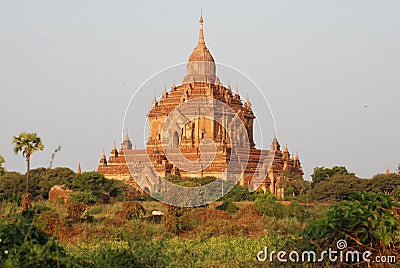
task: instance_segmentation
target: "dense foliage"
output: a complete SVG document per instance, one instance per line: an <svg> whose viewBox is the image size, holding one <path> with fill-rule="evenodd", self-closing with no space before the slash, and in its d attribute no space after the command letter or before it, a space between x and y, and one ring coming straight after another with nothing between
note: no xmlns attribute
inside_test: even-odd
<svg viewBox="0 0 400 268"><path fill-rule="evenodd" d="M72 196L76 202L92 203L102 200L104 194L108 194L110 197L117 198L129 197L129 187L121 181L111 180L106 179L103 175L97 172L84 172L80 174L76 174L69 168L58 167L53 169L37 168L30 171L30 192L35 200L47 199L50 188L55 185L64 185L68 188L78 192ZM0 200L15 201L20 202L20 197L25 191L25 175L15 172L4 172L4 174L0 176Z"/></svg>
<svg viewBox="0 0 400 268"><path fill-rule="evenodd" d="M335 175L339 174L340 175L354 175L354 173L349 173L345 167L343 166L333 166L332 168L318 167L314 168L314 171L312 175L311 174L312 180L312 185L314 185L334 176Z"/></svg>
<svg viewBox="0 0 400 268"><path fill-rule="evenodd" d="M53 238L48 237L42 232L28 222L24 221L16 222L0 222L0 266L5 267L63 267L70 266L71 262L71 258L67 258L65 251L62 247L58 246Z"/></svg>
<svg viewBox="0 0 400 268"><path fill-rule="evenodd" d="M392 202L389 196L379 193L366 192L362 193L352 193L349 197L352 201L343 201L338 204L332 206L325 216L309 224L302 236L309 250L311 243L317 251L327 250L332 245L336 245L337 241L342 240L347 241L347 247L354 250L361 252L368 250L377 255L378 253L384 255L397 254L396 249L396 242L394 242L396 233L399 229L398 218L392 213L394 207L399 205Z"/></svg>
<svg viewBox="0 0 400 268"><path fill-rule="evenodd" d="M349 200L349 195L353 192L362 192L370 190L370 181L365 179L361 179L351 174L336 174L331 177L314 185L314 188L310 191L310 195L313 201L327 201L332 202L344 200Z"/></svg>

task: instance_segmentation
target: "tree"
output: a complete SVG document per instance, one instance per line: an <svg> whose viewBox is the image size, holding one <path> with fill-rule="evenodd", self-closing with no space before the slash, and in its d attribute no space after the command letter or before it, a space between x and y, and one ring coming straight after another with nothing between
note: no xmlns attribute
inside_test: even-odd
<svg viewBox="0 0 400 268"><path fill-rule="evenodd" d="M4 172L4 173L0 178L0 201L13 202L20 204L21 204L21 198L24 192L24 176L21 174L17 172Z"/></svg>
<svg viewBox="0 0 400 268"><path fill-rule="evenodd" d="M310 192L312 198L316 201L326 201L333 202L337 201L348 200L349 196L352 192L362 192L370 190L370 181L366 179L361 179L352 174L336 174L321 182L317 183L314 187Z"/></svg>
<svg viewBox="0 0 400 268"><path fill-rule="evenodd" d="M228 193L221 198L222 201L232 202L249 201L249 200L252 201L251 195L252 195L247 188L247 187L239 185L235 185Z"/></svg>
<svg viewBox="0 0 400 268"><path fill-rule="evenodd" d="M378 174L374 176L371 180L371 183L372 191L377 192L382 192L386 194L391 195L392 191L398 187L400 186L400 174L392 173L388 174L390 175L382 174Z"/></svg>
<svg viewBox="0 0 400 268"><path fill-rule="evenodd" d="M381 193L364 192L362 193L352 193L349 197L349 201L343 201L338 204L332 205L326 216L310 223L301 235L304 246L307 250L315 249L319 252L338 244L339 241L345 239L347 250L351 249L360 252L371 251L373 255L378 254L382 256L387 254L396 255L396 234L399 230L398 217L391 212L399 206L392 202L389 196Z"/></svg>
<svg viewBox="0 0 400 268"><path fill-rule="evenodd" d="M3 165L5 162L4 156L3 158L0 154L0 175L2 175L4 173L5 169L3 166Z"/></svg>
<svg viewBox="0 0 400 268"><path fill-rule="evenodd" d="M316 184L325 180L328 178L332 177L336 174L349 175L354 175L354 173L349 173L345 167L343 166L335 166L331 168L319 167L314 168L314 171L312 175L311 174L312 180L312 185L315 186L315 184Z"/></svg>
<svg viewBox="0 0 400 268"><path fill-rule="evenodd" d="M304 180L302 176L296 175L291 172L287 171L281 171L280 173L283 177L279 183L277 184L277 188L284 188L285 198L291 196L298 196L304 194L310 187L310 182L305 180Z"/></svg>
<svg viewBox="0 0 400 268"><path fill-rule="evenodd" d="M109 193L110 197L115 197L119 194L125 190L126 185L116 180L111 180L104 177L104 175L98 172L84 172L79 174L74 178L70 184L66 184L70 189L80 191L91 191L97 198L101 198L105 193Z"/></svg>
<svg viewBox="0 0 400 268"><path fill-rule="evenodd" d="M52 186L57 185L64 185L70 188L71 182L78 176L71 169L63 167L58 167L53 169L49 169L42 167L30 169L29 176L29 193L34 200L43 199L48 199L48 193ZM6 200L10 198L14 199L14 196L19 196L19 200L25 192L25 186L26 176L17 172L12 172L6 171L0 178L0 199Z"/></svg>
<svg viewBox="0 0 400 268"><path fill-rule="evenodd" d="M49 190L55 185L64 185L68 187L70 187L71 184L73 180L77 178L77 174L73 173L75 172L70 169L65 167L55 167L57 168L49 169L45 169L43 175L38 174L37 172L39 190L38 194L42 195L43 198L47 199ZM32 171L31 174L31 180L33 179L32 174L33 176Z"/></svg>
<svg viewBox="0 0 400 268"><path fill-rule="evenodd" d="M41 152L44 148L44 144L43 146L41 139L37 134L38 133L31 133L23 132L18 136L14 136L13 139L12 143L14 144L14 153L17 154L21 152L27 163L26 182L26 193L28 193L29 181L30 161L31 155L35 152L40 150Z"/></svg>

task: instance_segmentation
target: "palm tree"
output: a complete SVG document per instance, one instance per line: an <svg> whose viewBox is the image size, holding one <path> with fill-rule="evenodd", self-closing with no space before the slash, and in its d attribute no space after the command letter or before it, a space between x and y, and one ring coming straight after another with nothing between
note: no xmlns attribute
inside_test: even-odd
<svg viewBox="0 0 400 268"><path fill-rule="evenodd" d="M26 193L28 193L29 180L30 162L30 158L33 153L40 150L41 152L44 148L44 145L42 144L41 139L42 138L38 137L37 133L31 133L23 132L18 136L14 136L13 139L12 143L15 144L14 149L14 153L17 154L21 151L24 158L25 156L27 164L26 183Z"/></svg>
<svg viewBox="0 0 400 268"><path fill-rule="evenodd" d="M0 176L4 171L5 170L4 167L2 166L5 162L5 161L4 157L0 155Z"/></svg>

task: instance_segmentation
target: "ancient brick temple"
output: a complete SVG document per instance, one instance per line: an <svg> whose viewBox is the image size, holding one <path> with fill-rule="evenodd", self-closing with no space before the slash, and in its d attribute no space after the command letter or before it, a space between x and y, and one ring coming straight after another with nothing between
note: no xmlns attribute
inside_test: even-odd
<svg viewBox="0 0 400 268"><path fill-rule="evenodd" d="M227 132L222 125L209 118L198 118L187 123L178 131L171 134L172 144L189 160L198 160L202 151L198 149L203 139L209 139L214 141L216 150L212 164L202 170L190 171L175 166L168 160L162 147L163 133L162 129L166 119L173 109L183 103L198 98L205 98L217 100L229 106L240 119L245 127L248 138L245 143L248 147L248 161L243 174L239 180L240 184L252 188L255 184L259 190L268 191L279 197L283 196L283 189L278 185L283 176L282 170L288 174L303 176L302 168L297 153L295 157L291 156L287 147L282 151L275 135L269 150L256 149L253 137L253 122L255 118L249 99L243 102L237 91L233 93L229 84L225 87L216 75L216 67L214 59L205 44L203 32L203 18L200 16L200 31L197 45L188 59L187 68L187 73L181 85L173 85L169 91L165 88L160 100L154 99L148 115L149 125L149 135L146 148L141 150L133 149L127 132L118 152L115 143L108 160L103 152L98 170L108 178L122 180L130 184L137 186L136 182L141 181L142 188L146 184L146 191L152 192L157 188L154 182L143 182L143 172L132 172L126 164L127 154L134 154L137 159L149 159L157 175L163 177L172 174L184 178L211 176L219 178L223 176L224 171L227 167L230 160L232 147L231 140ZM144 165L141 170L148 172L149 168ZM218 115L222 121L226 120L225 115ZM270 161L261 161L262 158ZM253 183L258 180L257 184Z"/></svg>

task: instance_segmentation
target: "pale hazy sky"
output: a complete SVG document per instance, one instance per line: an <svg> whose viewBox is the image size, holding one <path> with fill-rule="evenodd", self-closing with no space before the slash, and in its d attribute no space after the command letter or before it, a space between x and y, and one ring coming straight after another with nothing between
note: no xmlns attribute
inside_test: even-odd
<svg viewBox="0 0 400 268"><path fill-rule="evenodd" d="M2 0L0 4L0 154L5 157L7 170L25 171L25 163L21 156L13 155L11 137L23 131L37 132L41 136L46 148L32 156L32 167L48 166L52 151L61 144L62 150L56 156L54 166L67 166L75 170L80 161L83 170L96 170L103 149L108 153L112 148L114 140L120 144L122 123L125 109L132 94L146 78L166 67L186 61L197 41L199 12L203 10L206 43L216 61L237 68L252 78L268 98L276 120L279 141L283 145L287 143L292 152L298 151L307 179L315 166L344 165L359 176L366 177L385 172L386 166L394 170L400 162L400 126L399 122L400 76L400 1L268 1L231 3L234 1L90 1L30 1ZM143 131L141 126L129 132Z"/></svg>

